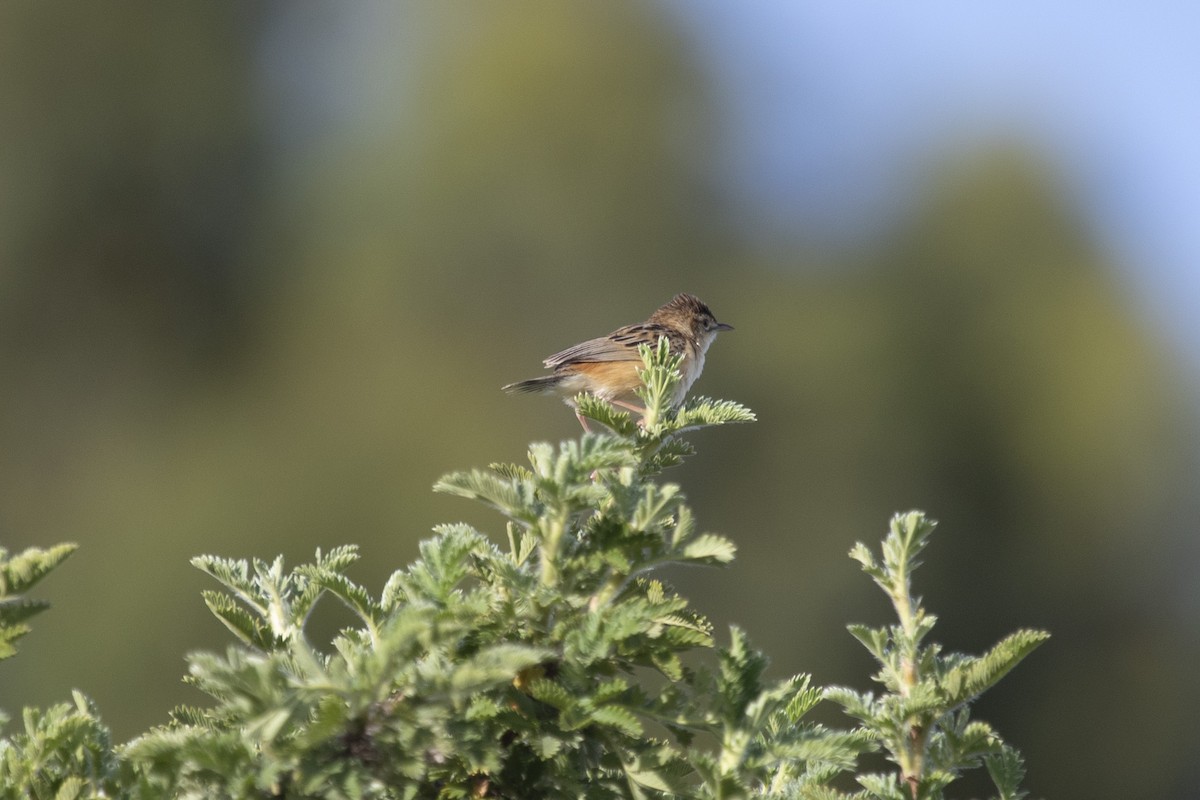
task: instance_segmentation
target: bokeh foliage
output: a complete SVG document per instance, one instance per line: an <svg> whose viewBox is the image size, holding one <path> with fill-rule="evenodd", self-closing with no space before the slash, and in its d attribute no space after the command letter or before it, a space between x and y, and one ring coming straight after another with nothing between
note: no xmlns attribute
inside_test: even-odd
<svg viewBox="0 0 1200 800"><path fill-rule="evenodd" d="M695 291L738 329L715 345L699 389L740 397L762 420L736 439L706 441L706 458L682 468L699 515L743 544L739 566L723 575L680 573L677 582L719 624L738 619L785 673L807 670L824 683L863 663L841 628L847 616L875 622L884 612L844 563L845 543L898 507L925 507L942 522L940 545L924 572L944 636L976 651L1019 624L1053 629L1056 640L984 702L982 713L1025 749L1035 794L1168 797L1194 787L1198 724L1182 704L1200 643L1179 562L1196 529L1196 420L1183 378L1125 284L1063 201L1049 166L1012 143L946 158L921 186L893 233L834 255L741 238L720 178L721 107L695 53L668 12L648 5L516 4L500 10L393 7L336 27L353 58L337 84L321 41L337 14L220 4L184 8L132 3L121 8L2 6L0 13L0 537L10 550L71 539L83 546L51 593L56 607L3 670L0 708L58 702L77 686L96 699L119 738L156 722L158 710L193 697L173 682L185 650L222 639L194 598L203 584L185 565L195 551L302 559L316 548L352 540L368 555L355 577L370 587L411 557L431 526L461 512L426 489L446 469L572 433L572 416L551 401L506 399L495 387L528 374L548 352L642 317L677 290ZM303 79L328 78L332 121L282 135L295 118L266 66L265 50ZM113 576L134 559L157 614ZM1113 735L1112 719L1162 737Z"/></svg>

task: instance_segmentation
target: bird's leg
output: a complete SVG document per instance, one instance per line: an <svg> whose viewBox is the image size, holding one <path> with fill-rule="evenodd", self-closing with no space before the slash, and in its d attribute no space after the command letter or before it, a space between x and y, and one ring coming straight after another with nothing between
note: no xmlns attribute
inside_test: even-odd
<svg viewBox="0 0 1200 800"><path fill-rule="evenodd" d="M611 404L616 405L631 411L644 415L646 411L645 407L619 400L610 400Z"/></svg>
<svg viewBox="0 0 1200 800"><path fill-rule="evenodd" d="M641 415L641 417L638 421L639 426L645 427L645 417L647 410L645 407L619 400L610 400L611 403Z"/></svg>

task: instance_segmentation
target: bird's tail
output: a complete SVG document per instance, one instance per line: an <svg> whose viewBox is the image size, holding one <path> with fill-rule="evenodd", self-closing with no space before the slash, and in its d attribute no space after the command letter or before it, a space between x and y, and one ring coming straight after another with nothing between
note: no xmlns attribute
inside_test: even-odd
<svg viewBox="0 0 1200 800"><path fill-rule="evenodd" d="M502 387L502 391L509 393L545 393L555 391L563 379L563 375L547 375L510 384Z"/></svg>

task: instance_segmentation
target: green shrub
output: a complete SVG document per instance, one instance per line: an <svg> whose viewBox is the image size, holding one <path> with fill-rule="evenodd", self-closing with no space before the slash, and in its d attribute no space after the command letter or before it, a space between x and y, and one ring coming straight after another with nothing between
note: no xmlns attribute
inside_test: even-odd
<svg viewBox="0 0 1200 800"><path fill-rule="evenodd" d="M173 710L169 723L115 748L93 705L83 696L45 711L25 710L23 731L0 739L0 797L7 798L651 798L937 798L965 770L985 765L1001 798L1020 798L1021 760L985 723L969 721L969 704L1047 637L1041 632L1019 631L979 658L947 653L925 641L935 621L911 595L910 575L934 525L917 511L894 517L879 559L860 543L851 553L894 603L899 623L885 628L849 628L879 662L879 695L814 687L806 675L769 683L763 676L767 660L736 627L718 648L710 623L657 575L671 564L722 565L734 557L734 545L722 536L699 531L679 487L656 478L693 451L681 434L691 428L754 420L751 412L734 403L697 398L674 410L664 404L678 375L665 342L644 352L646 417L640 422L592 397L579 397L580 411L613 432L530 449L528 465L501 464L446 476L434 488L490 505L507 519L503 547L467 525L445 525L422 545L419 560L392 575L377 598L345 575L358 554L354 547L338 547L288 571L282 563L200 556L192 562L222 585L203 599L237 639L224 653L193 653L186 680L211 698L207 705ZM45 606L22 598L24 591L72 551L65 546L4 559L0 571L0 656L10 655L27 617ZM328 595L347 605L357 621L327 645L309 641L305 623L318 600ZM804 719L823 698L841 705L858 726L838 731ZM858 774L859 756L881 750L897 769L884 774Z"/></svg>

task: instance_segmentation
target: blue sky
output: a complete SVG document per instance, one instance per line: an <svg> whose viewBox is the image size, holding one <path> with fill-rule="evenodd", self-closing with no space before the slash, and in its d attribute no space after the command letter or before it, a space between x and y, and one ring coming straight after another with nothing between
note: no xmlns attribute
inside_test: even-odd
<svg viewBox="0 0 1200 800"><path fill-rule="evenodd" d="M698 46L727 110L727 176L737 187L743 213L778 233L802 221L805 236L853 237L887 221L932 155L977 141L1020 138L1042 155L1055 169L1095 235L1125 275L1145 314L1157 323L1178 350L1200 368L1200 2L1067 2L1028 4L970 2L875 3L828 0L820 2L719 2L715 0L672 0L670 10Z"/></svg>

